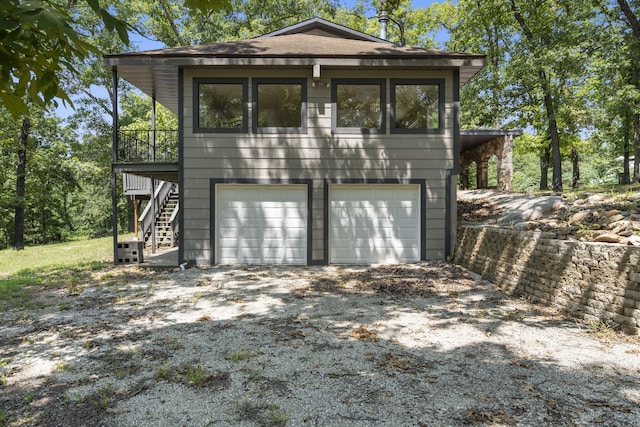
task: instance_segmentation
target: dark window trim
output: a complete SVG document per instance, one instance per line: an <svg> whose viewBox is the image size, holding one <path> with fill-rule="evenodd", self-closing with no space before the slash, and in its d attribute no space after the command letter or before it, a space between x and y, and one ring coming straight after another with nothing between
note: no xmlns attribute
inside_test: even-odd
<svg viewBox="0 0 640 427"><path fill-rule="evenodd" d="M193 133L248 133L248 78L208 78L193 78ZM200 116L200 97L199 84L242 84L243 112L242 127L238 128L213 128L201 127L199 122Z"/></svg>
<svg viewBox="0 0 640 427"><path fill-rule="evenodd" d="M386 101L386 79L350 79L340 78L340 79L331 79L331 93L332 133L357 134L386 134L386 112L387 108ZM377 128L364 128L342 127L337 127L337 86L341 84L347 84L376 85L380 86L380 90L381 96L380 100L381 104L380 119L381 127Z"/></svg>
<svg viewBox="0 0 640 427"><path fill-rule="evenodd" d="M419 185L420 203L420 218L419 222L420 232L420 259L425 262L426 258L426 194L426 179L351 179L327 178L324 181L323 194L323 209L324 213L323 224L323 257L322 264L329 265L329 213L330 209L329 204L329 188L331 185L350 184L368 184L372 185L381 184L408 184Z"/></svg>
<svg viewBox="0 0 640 427"><path fill-rule="evenodd" d="M445 79L391 79L390 83L391 113L390 128L391 134L445 134ZM396 92L395 90L397 85L438 85L439 104L438 107L439 113L438 124L438 128L417 128L413 129L405 128L395 128L396 108Z"/></svg>
<svg viewBox="0 0 640 427"><path fill-rule="evenodd" d="M263 134L307 134L307 78L252 78L252 129L254 133ZM258 127L258 86L261 84L297 84L301 85L301 98L302 102L301 109L301 127Z"/></svg>
<svg viewBox="0 0 640 427"><path fill-rule="evenodd" d="M210 180L210 237L211 257L210 261L211 265L216 265L216 186L219 184L237 184L242 185L246 184L259 185L298 185L302 184L307 186L307 265L312 265L312 251L313 235L312 231L313 227L313 179L307 179L268 178L263 179L222 178L214 178Z"/></svg>

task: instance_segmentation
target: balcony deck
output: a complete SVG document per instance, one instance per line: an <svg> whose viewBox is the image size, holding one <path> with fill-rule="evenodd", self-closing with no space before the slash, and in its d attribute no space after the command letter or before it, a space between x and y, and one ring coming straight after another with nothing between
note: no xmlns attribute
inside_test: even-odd
<svg viewBox="0 0 640 427"><path fill-rule="evenodd" d="M172 182L178 182L178 130L146 130L118 130L118 135L116 153L117 157L112 166L116 173L127 173Z"/></svg>

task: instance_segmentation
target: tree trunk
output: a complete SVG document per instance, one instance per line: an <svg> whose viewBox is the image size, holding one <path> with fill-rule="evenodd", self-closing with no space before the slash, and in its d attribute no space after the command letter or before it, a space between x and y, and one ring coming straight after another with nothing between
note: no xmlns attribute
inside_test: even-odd
<svg viewBox="0 0 640 427"><path fill-rule="evenodd" d="M579 153L576 147L573 145L571 153L572 167L572 188L577 189L581 186L580 178L579 157Z"/></svg>
<svg viewBox="0 0 640 427"><path fill-rule="evenodd" d="M551 141L552 172L552 187L554 192L563 192L562 173L562 169L559 134L557 126L556 112L545 70L540 68L539 72L540 82L544 92L544 102L548 125L549 134Z"/></svg>
<svg viewBox="0 0 640 427"><path fill-rule="evenodd" d="M630 184L631 180L629 179L631 178L629 165L630 161L630 129L629 125L628 118L625 118L624 122L623 149L623 155L624 159L622 184Z"/></svg>
<svg viewBox="0 0 640 427"><path fill-rule="evenodd" d="M546 147L544 151L540 157L540 190L548 190L548 172L550 157L550 147Z"/></svg>
<svg viewBox="0 0 640 427"><path fill-rule="evenodd" d="M24 250L24 233L25 211L26 173L26 167L28 143L28 139L30 132L31 123L29 117L24 117L22 124L18 143L16 177L16 197L14 223L14 248L17 250Z"/></svg>
<svg viewBox="0 0 640 427"><path fill-rule="evenodd" d="M640 114L636 113L635 112L633 122L633 134L634 156L634 160L633 183L640 183Z"/></svg>
<svg viewBox="0 0 640 427"><path fill-rule="evenodd" d="M551 152L553 164L553 175L552 179L553 191L558 192L562 192L563 188L562 179L562 168L560 148L560 142L556 116L556 110L553 102L553 98L550 83L547 77L544 68L540 67L537 71L540 86L544 94L544 105L547 118L548 130L551 141ZM524 17L517 7L515 0L510 0L511 9L517 22L522 30L525 37L532 43L535 39L533 33Z"/></svg>

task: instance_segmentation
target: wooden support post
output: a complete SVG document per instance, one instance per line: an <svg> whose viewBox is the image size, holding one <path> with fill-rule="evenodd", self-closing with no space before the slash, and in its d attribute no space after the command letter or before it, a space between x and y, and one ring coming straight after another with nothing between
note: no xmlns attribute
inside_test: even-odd
<svg viewBox="0 0 640 427"><path fill-rule="evenodd" d="M138 237L139 232L138 227L139 212L140 200L135 198L133 199L134 213L134 235L136 240L138 240L139 235Z"/></svg>

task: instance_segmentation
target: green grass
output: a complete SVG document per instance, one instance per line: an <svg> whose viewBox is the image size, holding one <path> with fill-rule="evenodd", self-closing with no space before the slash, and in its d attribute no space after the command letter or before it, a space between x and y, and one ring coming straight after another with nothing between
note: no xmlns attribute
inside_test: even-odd
<svg viewBox="0 0 640 427"><path fill-rule="evenodd" d="M30 246L21 251L10 249L0 250L0 277L15 274L26 269L39 269L49 267L56 267L75 266L79 264L95 262L110 262L113 258L113 246L111 237L95 239L80 239L68 242L37 246ZM121 240L126 240L126 236L121 236Z"/></svg>
<svg viewBox="0 0 640 427"><path fill-rule="evenodd" d="M614 197L620 197L622 198L631 196L640 192L640 184L612 184L586 185L586 184L577 189L573 189L569 186L565 186L564 189L563 194L570 199L581 198L594 194L602 194L603 196ZM533 194L544 194L549 193L550 190L535 190Z"/></svg>
<svg viewBox="0 0 640 427"><path fill-rule="evenodd" d="M29 288L35 286L66 287L70 293L74 293L82 282L93 272L102 269L113 261L113 246L111 237L96 239L80 239L69 242L37 246L30 246L21 251L10 249L0 250L0 309L24 305L29 301ZM126 240L127 236L121 236L121 240Z"/></svg>

